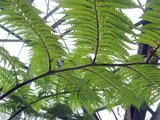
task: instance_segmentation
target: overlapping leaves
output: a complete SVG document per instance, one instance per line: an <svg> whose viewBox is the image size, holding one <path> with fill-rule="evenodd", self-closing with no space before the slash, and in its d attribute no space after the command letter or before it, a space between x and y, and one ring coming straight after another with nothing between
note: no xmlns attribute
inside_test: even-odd
<svg viewBox="0 0 160 120"><path fill-rule="evenodd" d="M88 0L90 1L82 0L78 1L71 0L67 1L63 0L57 0L57 1L62 7L67 8L69 8L62 13L68 14L67 15L65 19L69 20L70 21L66 23L72 25L70 34L72 38L76 39L75 44L77 51L84 52L83 56L79 56L79 59L84 59L82 58L91 54L96 58L97 57L96 61L103 62L108 62L113 59L115 61L114 57L115 58L119 58L118 59L123 61L128 55L127 49L129 48L126 44L127 42L131 42L129 38L125 35L125 33L132 34L132 32L130 28L132 28L132 22L121 12L116 8L123 8L124 6L128 7L130 6L134 7L134 5L131 1L127 1L123 2L118 1Z"/></svg>
<svg viewBox="0 0 160 120"><path fill-rule="evenodd" d="M129 62L144 62L143 56L131 57L128 53L128 43L133 43L127 35L134 35L132 30L133 26L132 22L122 13L120 9L136 7L136 5L130 0L77 0L55 0L61 7L66 8L61 12L66 15L65 17L66 23L71 25L69 34L71 39L74 39L75 47L72 52L65 55L65 52L59 42L57 37L53 33L50 27L48 27L44 21L39 17L39 11L33 7L25 0L2 0L0 6L0 22L6 25L10 28L13 28L13 31L22 36L27 43L27 46L31 46L31 62L28 74L26 71L21 74L23 80L28 80L22 75L25 73L30 76L32 81L36 80L33 84L35 91L31 89L23 87L15 92L13 93L24 99L15 102L21 103L25 106L32 106L34 110L38 112L45 107L49 108L50 104L61 103L65 103L75 110L80 107L85 106L91 113L97 108L106 104L111 109L112 107L120 104L126 107L132 105L140 107L141 103L144 101L151 104L151 100L155 101L158 100L159 94L159 69L155 66L144 64L130 66L124 65ZM152 9L154 5L154 10L150 12L146 12L142 17L144 19L153 23L145 26L141 29L143 33L140 37L139 41L149 44L154 47L158 44L159 27L157 25L159 22L159 18L154 18L158 13L159 8L156 0L155 0L149 5ZM20 74L16 71L19 67L21 71L23 65L17 60L17 62L9 62L15 58L11 57L7 57L3 56L4 52L9 56L7 52L2 49L1 55L3 59L1 60L7 65L12 63L11 68L16 67L15 73ZM3 83L6 78L9 78L8 81L13 77L15 83L16 79L15 74L8 74L9 70L7 69L1 68L1 78ZM123 63L122 67L114 66L112 65L116 63ZM9 87L5 90L11 89L16 83L13 84L9 83ZM58 66L56 61L63 61L62 65ZM99 63L104 63L104 66L98 66ZM38 74L39 76L33 80L32 77L37 76ZM28 92L25 96L21 92ZM46 76L40 75L45 72ZM27 99L26 95L30 96ZM42 117L40 114L35 114L38 115Z"/></svg>
<svg viewBox="0 0 160 120"><path fill-rule="evenodd" d="M58 41L58 38L53 34L52 29L51 27L47 26L43 19L38 16L41 12L30 5L27 0L2 0L0 5L1 9L0 14L1 16L0 21L4 24L2 25L7 25L7 27L12 29L12 31L23 37L25 42L27 42L29 47L31 47L31 60L32 64L31 65L32 69L34 72L38 72L37 74L38 74L43 71L43 72L55 68L55 65L58 59L61 59L64 54L62 54L64 51L62 47ZM37 69L41 70L39 72L37 70Z"/></svg>

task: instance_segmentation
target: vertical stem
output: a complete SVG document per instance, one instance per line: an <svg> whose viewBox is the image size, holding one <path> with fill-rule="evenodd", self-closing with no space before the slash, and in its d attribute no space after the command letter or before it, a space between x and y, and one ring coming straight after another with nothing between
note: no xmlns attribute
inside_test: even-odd
<svg viewBox="0 0 160 120"><path fill-rule="evenodd" d="M97 0L94 0L94 5L96 18L96 45L95 56L93 60L93 64L94 64L97 58L99 47L99 22L98 17L97 4Z"/></svg>

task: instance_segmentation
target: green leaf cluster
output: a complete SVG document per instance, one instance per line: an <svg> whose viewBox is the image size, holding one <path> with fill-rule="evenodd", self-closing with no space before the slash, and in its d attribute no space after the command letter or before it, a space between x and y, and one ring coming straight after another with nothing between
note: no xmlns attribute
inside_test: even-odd
<svg viewBox="0 0 160 120"><path fill-rule="evenodd" d="M65 24L72 26L66 30L72 31L67 34L69 37L66 41L69 39L74 41L74 49L70 52L66 52L65 47L59 42L62 38L55 35L51 27L47 25L47 21L44 21L40 16L41 12L30 4L27 0L0 0L0 24L4 25L23 38L22 41L26 43L25 47L30 47L29 55L30 59L28 68L24 63L20 62L18 58L10 55L6 49L0 46L0 86L1 90L0 103L0 112L8 112L12 114L11 117L15 115L18 112L24 112L26 116L40 117L46 119L51 119L67 117L71 119L84 120L93 119L91 116L96 109L105 105L109 111L115 106L120 105L127 109L131 105L136 106L138 109L144 101L150 105L159 100L159 90L160 84L159 80L160 76L158 63L145 62L144 56L140 55L131 55L127 52L130 48L129 44L133 44L132 40L129 36L137 37L132 29L134 26L132 22L120 9L124 9L137 8L138 6L131 0L63 0L52 0L58 3L63 10L61 13L67 15L63 18L66 20ZM154 0L146 6L154 10L152 10L145 12L142 16L143 19L152 23L150 23L140 28L141 34L133 41L149 44L154 50L159 44L159 15L160 9L158 0ZM81 116L82 115L75 114L75 111L84 106L85 106L89 113ZM159 56L159 50L155 51Z"/></svg>

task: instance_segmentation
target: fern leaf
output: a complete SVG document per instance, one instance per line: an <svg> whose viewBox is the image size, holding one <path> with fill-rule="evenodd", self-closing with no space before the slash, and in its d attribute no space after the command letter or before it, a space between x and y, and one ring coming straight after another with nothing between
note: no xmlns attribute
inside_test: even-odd
<svg viewBox="0 0 160 120"><path fill-rule="evenodd" d="M145 25L146 26L141 27L142 34L141 34L139 39L138 40L138 41L143 43L148 44L154 48L158 47L156 46L159 45L159 38L158 40L159 32L160 32L159 29L159 25L160 21L159 16L159 8L157 7L158 1L156 0L154 0L150 2L147 7L149 8L153 8L153 10L146 11L142 16L143 19L147 21L148 21L149 24ZM154 5L154 9L153 7Z"/></svg>
<svg viewBox="0 0 160 120"><path fill-rule="evenodd" d="M128 54L127 49L129 48L123 42L127 42L131 43L130 39L125 35L126 33L130 34L134 34L133 33L129 27L133 27L132 23L123 13L116 9L118 5L120 8L124 8L124 6L128 7L128 5L135 7L133 2L129 1L129 0L124 2L120 1L102 1L92 0L88 1L84 0L80 0L79 2L72 0L67 1L63 0L58 1L54 0L61 6L65 8L69 8L62 13L67 15L64 19L70 21L65 24L69 24L73 25L70 28L71 32L68 34L72 37L71 38L75 39L75 47L78 49L75 51L83 51L85 50L87 57L90 53L91 54L95 55L95 59L97 57L96 61L98 61L99 60L97 56L104 56L104 54L106 59L106 55L105 54L107 51L108 59L112 56L112 58L117 58L122 60L124 57L124 61L125 59ZM117 52L117 48L119 52L115 54L112 53ZM79 56L79 58L83 58L85 56ZM110 3L117 3L112 5ZM124 55L123 57L121 53L125 54ZM117 42L117 45L113 45L116 44ZM120 45L118 44L121 43Z"/></svg>

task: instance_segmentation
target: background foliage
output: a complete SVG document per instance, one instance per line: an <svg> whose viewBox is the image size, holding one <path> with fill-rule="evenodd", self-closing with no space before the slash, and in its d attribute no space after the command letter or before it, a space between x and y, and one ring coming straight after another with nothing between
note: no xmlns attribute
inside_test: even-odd
<svg viewBox="0 0 160 120"><path fill-rule="evenodd" d="M151 62L154 54L160 55L159 46L159 36L160 30L159 26L160 22L159 11L160 11L159 0L153 0L146 6L152 10L145 12L142 16L142 18L151 23L144 26L137 28L142 33L136 34L133 30L134 26L132 22L121 10L126 9L136 8L140 7L131 0L62 0L52 0L58 3L60 7L65 8L61 13L66 15L64 19L67 25L69 24L72 26L67 30L72 30L68 34L71 40L74 40L74 48L71 52L67 52L66 48L58 41L63 38L56 36L51 27L47 25L45 21L39 16L41 12L35 8L26 0L0 0L0 23L6 25L23 38L23 41L27 43L26 46L30 48L30 56L29 67L26 67L24 63L20 62L18 58L11 56L9 52L2 47L0 47L0 59L1 63L0 70L0 86L1 90L0 103L0 111L12 113L11 118L23 111L26 115L31 116L42 117L48 119L53 119L56 117L67 117L71 119L82 119L82 117L73 112L85 105L90 114L99 107L106 106L110 110L115 106L120 105L125 108L127 108L131 105L138 107L140 107L144 101L149 105L151 105L159 100L159 88L160 84L159 79L160 77L159 64ZM127 51L131 49L129 45L141 43L150 44L154 50L146 59L144 55L130 55ZM88 119L92 116L85 115L83 117ZM57 111L57 107L60 108L62 107L61 111ZM65 113L65 116L61 115L60 113Z"/></svg>

